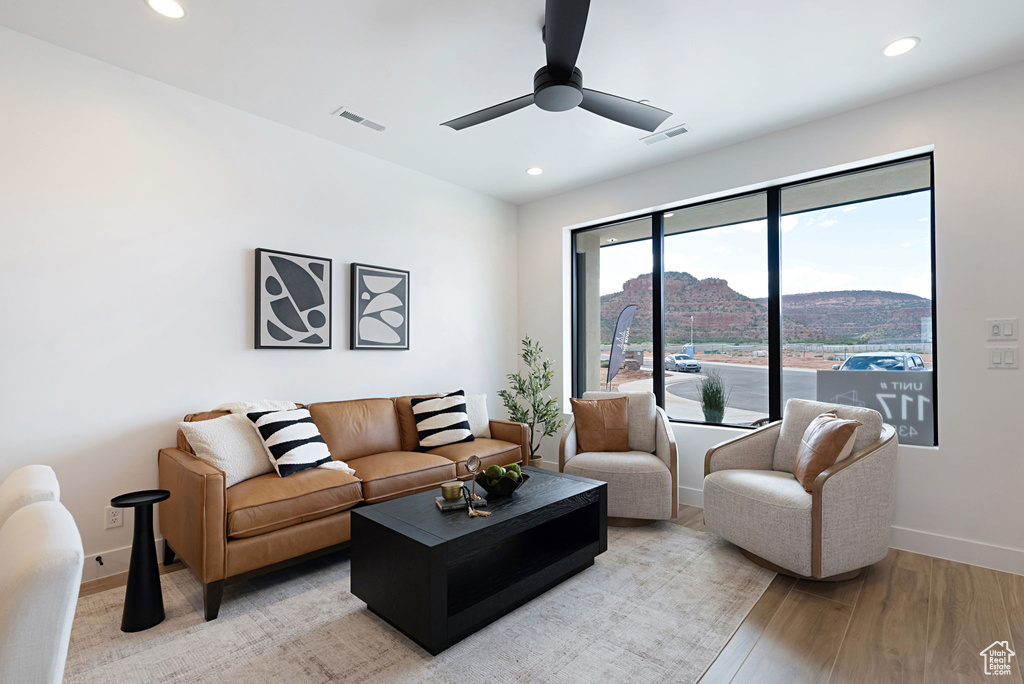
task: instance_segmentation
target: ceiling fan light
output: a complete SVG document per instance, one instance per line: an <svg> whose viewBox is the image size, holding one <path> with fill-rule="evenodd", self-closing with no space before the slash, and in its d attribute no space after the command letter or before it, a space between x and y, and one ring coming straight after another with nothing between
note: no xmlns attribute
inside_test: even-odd
<svg viewBox="0 0 1024 684"><path fill-rule="evenodd" d="M544 170L539 167L531 167L526 170L526 174L533 176L538 176L542 174Z"/></svg>

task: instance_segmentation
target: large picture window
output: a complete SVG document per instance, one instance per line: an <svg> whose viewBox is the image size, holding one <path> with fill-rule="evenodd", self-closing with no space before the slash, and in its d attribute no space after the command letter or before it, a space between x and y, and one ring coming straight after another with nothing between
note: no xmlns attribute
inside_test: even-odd
<svg viewBox="0 0 1024 684"><path fill-rule="evenodd" d="M715 201L676 208L626 221L574 231L574 328L573 393L591 390L652 390L672 420L753 427L782 417L787 399L799 398L876 408L898 430L902 444L936 445L932 176L930 155Z"/></svg>

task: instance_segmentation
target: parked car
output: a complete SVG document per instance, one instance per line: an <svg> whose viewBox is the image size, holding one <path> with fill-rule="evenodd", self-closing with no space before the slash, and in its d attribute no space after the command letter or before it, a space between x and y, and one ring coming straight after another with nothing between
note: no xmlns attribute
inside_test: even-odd
<svg viewBox="0 0 1024 684"><path fill-rule="evenodd" d="M688 372L701 372L701 363L693 359L690 355L681 353L666 355L664 362L665 370L669 371Z"/></svg>
<svg viewBox="0 0 1024 684"><path fill-rule="evenodd" d="M833 370L899 371L907 370L914 371L932 370L926 366L921 356L912 353L900 352L862 352L851 356L842 364L833 365Z"/></svg>

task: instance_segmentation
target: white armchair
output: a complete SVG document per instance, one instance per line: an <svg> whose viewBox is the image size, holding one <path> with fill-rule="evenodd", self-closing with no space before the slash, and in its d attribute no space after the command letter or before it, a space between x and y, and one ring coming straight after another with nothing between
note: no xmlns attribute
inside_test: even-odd
<svg viewBox="0 0 1024 684"><path fill-rule="evenodd" d="M894 502L894 483L898 441L894 427L882 423L881 414L870 409L790 399L783 419L711 448L705 457L704 518L706 528L740 547L747 558L782 574L808 579L836 581L855 577L861 569L884 558L889 548ZM818 475L809 494L791 472L803 433L815 416L834 408L840 418L860 421L852 454Z"/></svg>
<svg viewBox="0 0 1024 684"><path fill-rule="evenodd" d="M27 505L14 512L0 529L0 627L0 682L30 682L34 684L57 684L62 681L68 646L80 586L84 556L81 540L72 516L58 501L44 501Z"/></svg>
<svg viewBox="0 0 1024 684"><path fill-rule="evenodd" d="M675 519L678 510L677 447L667 416L656 404L654 394L647 392L588 392L583 395L584 400L600 400L628 396L629 452L591 452L577 453L577 441L574 421L570 419L561 439L559 458L559 471L608 483L608 524L622 526L644 525L657 520Z"/></svg>
<svg viewBox="0 0 1024 684"><path fill-rule="evenodd" d="M49 466L41 465L28 465L13 471L0 485L0 527L17 510L29 504L41 501L59 501L59 485L53 470Z"/></svg>

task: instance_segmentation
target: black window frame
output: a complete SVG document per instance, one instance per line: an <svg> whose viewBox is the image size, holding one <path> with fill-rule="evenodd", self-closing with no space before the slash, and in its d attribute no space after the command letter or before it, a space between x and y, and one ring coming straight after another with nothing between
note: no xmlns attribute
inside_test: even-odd
<svg viewBox="0 0 1024 684"><path fill-rule="evenodd" d="M580 332L583 328L582 309L578 301L578 281L581 271L580 256L577 252L577 235L631 221L649 218L651 222L653 313L653 383L657 406L665 408L664 360L665 356L664 327L664 214L761 194L765 194L767 202L768 316L768 357L769 423L782 419L783 349L780 269L781 259L781 198L784 189L915 161L928 160L930 172L930 224L929 228L931 275L931 329L933 387L932 404L935 446L939 445L938 396L939 352L937 334L936 262L935 167L934 152L926 152L831 173L823 174L788 183L779 183L651 212L643 212L571 230L571 255L571 396L578 398L586 383L582 376L583 368L579 361ZM756 425L716 424L670 417L672 423L754 430ZM920 192L916 190L872 197L836 206L842 206Z"/></svg>

